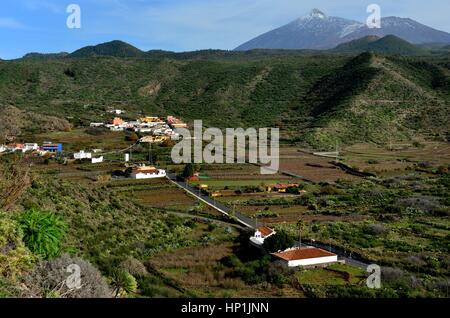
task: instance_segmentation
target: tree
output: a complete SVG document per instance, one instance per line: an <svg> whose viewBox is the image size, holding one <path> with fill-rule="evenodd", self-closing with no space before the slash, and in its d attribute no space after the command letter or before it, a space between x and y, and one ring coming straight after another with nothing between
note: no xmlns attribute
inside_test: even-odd
<svg viewBox="0 0 450 318"><path fill-rule="evenodd" d="M137 282L135 278L129 273L126 271L118 269L117 269L112 272L111 283L114 288L114 293L116 298L123 294L135 293L137 289Z"/></svg>
<svg viewBox="0 0 450 318"><path fill-rule="evenodd" d="M125 138L126 141L137 142L139 140L139 136L135 133L134 132L127 134Z"/></svg>
<svg viewBox="0 0 450 318"><path fill-rule="evenodd" d="M18 223L6 214L0 212L0 277L3 277L14 280L24 272L29 270L33 261L33 257L30 252L25 246L22 240L22 236L23 234Z"/></svg>
<svg viewBox="0 0 450 318"><path fill-rule="evenodd" d="M0 171L0 208L6 211L10 210L14 205L15 203L31 184L32 180L30 176L30 167L26 165L23 161L17 161L15 159L13 163L7 163L2 165Z"/></svg>
<svg viewBox="0 0 450 318"><path fill-rule="evenodd" d="M293 247L294 243L295 243L295 239L285 231L281 230L276 232L276 234L271 236L265 240L264 244L268 251L273 252L275 252L287 249Z"/></svg>
<svg viewBox="0 0 450 318"><path fill-rule="evenodd" d="M67 226L63 220L58 216L52 213L42 212L35 209L32 209L22 214L19 218L19 223L23 232L23 240L25 244L32 252L41 256L45 259L48 259L59 255L61 242L65 235Z"/></svg>
<svg viewBox="0 0 450 318"><path fill-rule="evenodd" d="M188 178L192 177L195 173L195 168L194 164L190 163L187 163L183 171L182 175L184 178Z"/></svg>
<svg viewBox="0 0 450 318"><path fill-rule="evenodd" d="M148 274L146 267L142 263L142 262L135 258L131 256L128 257L128 258L121 262L119 267L125 271L136 277L142 277Z"/></svg>
<svg viewBox="0 0 450 318"><path fill-rule="evenodd" d="M299 188L295 186L290 186L292 187L288 187L286 190L287 193L292 194L300 194Z"/></svg>

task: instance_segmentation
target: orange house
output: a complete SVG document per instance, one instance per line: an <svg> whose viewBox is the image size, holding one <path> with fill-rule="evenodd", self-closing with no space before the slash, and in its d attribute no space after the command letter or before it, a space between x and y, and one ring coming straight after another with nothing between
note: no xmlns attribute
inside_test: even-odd
<svg viewBox="0 0 450 318"><path fill-rule="evenodd" d="M117 117L115 119L114 117L112 124L117 126L125 124L124 123L124 122L121 118Z"/></svg>

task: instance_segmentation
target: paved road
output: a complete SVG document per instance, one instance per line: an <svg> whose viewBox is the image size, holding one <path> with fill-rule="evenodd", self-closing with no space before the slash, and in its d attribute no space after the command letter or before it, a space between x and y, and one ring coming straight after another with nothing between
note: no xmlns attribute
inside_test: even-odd
<svg viewBox="0 0 450 318"><path fill-rule="evenodd" d="M185 182L178 181L175 174L168 174L167 178L173 183L183 189L187 192L195 197L199 200L205 203L219 212L229 217L234 217L238 222L242 224L248 228L254 229L256 228L256 224L255 220L246 216L239 212L235 211L232 209L203 194L197 189L191 186Z"/></svg>
<svg viewBox="0 0 450 318"><path fill-rule="evenodd" d="M346 264L350 265L364 269L366 269L371 263L368 262L358 257L354 254L341 248L332 246L329 245L321 242L313 241L315 242L308 241L308 244L303 244L306 246L308 245L323 249L331 252L339 256L340 259L345 260Z"/></svg>
<svg viewBox="0 0 450 318"><path fill-rule="evenodd" d="M244 215L236 211L234 211L230 208L205 195L201 194L198 189L195 188L186 183L187 182L178 181L175 174L168 174L167 178L172 182L187 192L195 197L199 200L205 203L221 213L229 217L234 217L237 221L243 225L248 228L254 229L256 228L256 224L255 220ZM362 268L366 269L369 263L357 257L351 253L340 248L331 246L327 244L315 241L313 242L308 242L308 244L301 244L307 246L313 246L324 249L336 254L348 264L353 266Z"/></svg>

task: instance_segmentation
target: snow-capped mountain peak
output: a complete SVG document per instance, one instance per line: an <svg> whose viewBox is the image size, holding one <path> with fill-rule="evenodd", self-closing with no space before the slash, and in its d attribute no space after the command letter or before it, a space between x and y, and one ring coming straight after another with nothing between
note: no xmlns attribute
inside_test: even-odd
<svg viewBox="0 0 450 318"><path fill-rule="evenodd" d="M316 8L312 10L308 16L308 17L313 18L326 19L327 17L325 13L324 13L320 10Z"/></svg>
<svg viewBox="0 0 450 318"><path fill-rule="evenodd" d="M330 49L336 47L337 45L368 36L374 36L383 37L389 35L394 35L413 44L428 43L434 42L439 43L450 43L450 34L446 32L440 31L427 26L408 18L390 17L382 18L381 29L371 29L365 23L338 17L328 16L319 9L314 9L307 15L299 18L288 24L259 36L239 46L236 50L266 49Z"/></svg>

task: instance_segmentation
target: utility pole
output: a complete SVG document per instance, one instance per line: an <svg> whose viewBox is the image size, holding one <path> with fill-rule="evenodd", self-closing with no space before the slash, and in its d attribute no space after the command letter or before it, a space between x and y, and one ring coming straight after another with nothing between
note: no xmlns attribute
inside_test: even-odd
<svg viewBox="0 0 450 318"><path fill-rule="evenodd" d="M297 223L299 234L299 248L301 248L302 244L301 235L303 224L303 220L299 219L299 221Z"/></svg>
<svg viewBox="0 0 450 318"><path fill-rule="evenodd" d="M132 162L132 151L133 147L131 147L130 150L130 162Z"/></svg>
<svg viewBox="0 0 450 318"><path fill-rule="evenodd" d="M339 153L338 140L336 140L336 163L340 162L339 161Z"/></svg>
<svg viewBox="0 0 450 318"><path fill-rule="evenodd" d="M148 146L148 152L149 164L151 165L153 164L152 160L151 151L151 144L149 141Z"/></svg>

